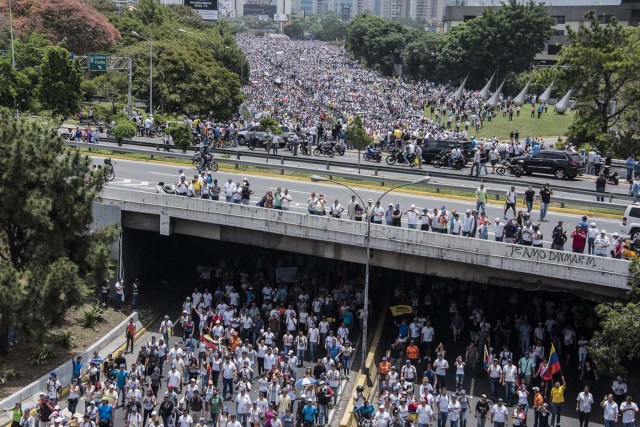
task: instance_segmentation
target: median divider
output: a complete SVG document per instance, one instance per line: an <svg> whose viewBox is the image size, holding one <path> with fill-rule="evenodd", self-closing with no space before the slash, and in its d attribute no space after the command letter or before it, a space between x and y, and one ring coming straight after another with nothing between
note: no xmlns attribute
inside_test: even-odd
<svg viewBox="0 0 640 427"><path fill-rule="evenodd" d="M354 388L360 386L364 387L364 394L370 403L376 392L375 387L378 371L378 363L385 351L384 347L380 343L388 314L388 310L385 309L379 319L373 334L370 346L364 364L364 373L361 366L360 372L356 378L354 384ZM348 399L345 412L340 422L340 427L353 427L357 426L357 420L353 412L354 408L352 396L344 396ZM384 301L388 301L387 297Z"/></svg>

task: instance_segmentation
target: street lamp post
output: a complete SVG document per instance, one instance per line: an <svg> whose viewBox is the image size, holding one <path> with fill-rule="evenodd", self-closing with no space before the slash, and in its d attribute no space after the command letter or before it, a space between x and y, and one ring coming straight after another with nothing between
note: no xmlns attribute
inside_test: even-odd
<svg viewBox="0 0 640 427"><path fill-rule="evenodd" d="M365 237L366 258L365 263L365 284L364 297L363 320L361 354L361 360L362 372L366 374L367 368L365 364L367 351L369 299L370 254L371 250L370 242L371 230L371 224L370 215L366 214L367 230ZM313 182L331 182L349 189L360 201L364 208L365 204L364 201L356 191L347 184L317 175L314 175L310 177ZM383 193L377 200L374 206L383 199L385 195L400 187L424 183L430 180L429 175L416 180L396 185Z"/></svg>
<svg viewBox="0 0 640 427"><path fill-rule="evenodd" d="M13 31L12 8L12 0L8 0L9 16L10 35L11 59L12 68L15 72L16 68L15 57L14 32ZM14 94L13 102L14 100L14 106L16 117L20 116L19 115L17 104L17 100Z"/></svg>
<svg viewBox="0 0 640 427"><path fill-rule="evenodd" d="M149 114L152 115L153 109L153 100L152 102L153 94L153 43L151 37L145 38L135 31L132 31L132 35L148 42L149 44L149 65L150 69L149 76L149 84L150 88L149 93Z"/></svg>

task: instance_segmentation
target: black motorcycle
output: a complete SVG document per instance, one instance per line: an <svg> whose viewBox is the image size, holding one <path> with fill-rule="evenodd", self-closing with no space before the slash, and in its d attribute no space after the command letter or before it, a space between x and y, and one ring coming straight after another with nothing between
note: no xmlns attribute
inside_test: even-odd
<svg viewBox="0 0 640 427"><path fill-rule="evenodd" d="M334 157L335 153L335 151L332 144L330 143L320 143L313 151L313 155L318 156L325 155L330 157Z"/></svg>
<svg viewBox="0 0 640 427"><path fill-rule="evenodd" d="M255 136L252 136L247 144L248 148L253 151L257 148L261 149L265 149L268 153L270 151L272 142L267 138L265 141L265 139L261 139Z"/></svg>
<svg viewBox="0 0 640 427"><path fill-rule="evenodd" d="M499 175L503 175L507 173L516 177L521 177L524 172L523 166L519 163L512 163L508 160L503 160L501 165L496 168L496 173Z"/></svg>
<svg viewBox="0 0 640 427"><path fill-rule="evenodd" d="M392 165L397 163L401 164L405 164L404 151L400 149L392 150L385 160L387 164ZM416 157L413 153L407 156L410 166L413 167L413 163Z"/></svg>
<svg viewBox="0 0 640 427"><path fill-rule="evenodd" d="M437 168L444 167L442 166L448 167L450 163L449 162L452 153L448 150L442 150L439 154L435 156L432 162L433 166ZM452 167L456 170L461 170L465 165L464 158L460 157L451 162Z"/></svg>
<svg viewBox="0 0 640 427"><path fill-rule="evenodd" d="M614 185L618 185L619 183L619 175L617 171L611 172L610 167L606 166L603 170L603 175L606 179L608 184Z"/></svg>
<svg viewBox="0 0 640 427"><path fill-rule="evenodd" d="M216 172L218 169L218 164L214 161L214 157L208 150L208 148L203 146L200 150L193 155L192 160L192 164L197 168L199 172L207 171L211 171Z"/></svg>

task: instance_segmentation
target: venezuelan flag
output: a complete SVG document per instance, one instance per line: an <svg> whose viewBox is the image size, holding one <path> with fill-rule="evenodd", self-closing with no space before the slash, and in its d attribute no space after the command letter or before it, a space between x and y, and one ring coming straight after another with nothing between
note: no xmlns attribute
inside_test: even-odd
<svg viewBox="0 0 640 427"><path fill-rule="evenodd" d="M551 347L549 359L543 377L544 380L551 380L554 374L560 372L561 368L559 360L553 344L551 344Z"/></svg>
<svg viewBox="0 0 640 427"><path fill-rule="evenodd" d="M202 340L205 344L207 347L212 348L217 350L218 348L218 344L211 336L207 334L202 336Z"/></svg>

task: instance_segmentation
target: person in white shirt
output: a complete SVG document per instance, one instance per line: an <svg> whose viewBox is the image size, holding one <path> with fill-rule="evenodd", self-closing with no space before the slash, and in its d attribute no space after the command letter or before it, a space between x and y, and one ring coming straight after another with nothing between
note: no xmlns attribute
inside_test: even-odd
<svg viewBox="0 0 640 427"><path fill-rule="evenodd" d="M242 425L246 425L246 421L247 415L250 409L252 404L251 399L249 395L243 387L237 396L235 400L237 404L236 410L237 414L238 420Z"/></svg>
<svg viewBox="0 0 640 427"><path fill-rule="evenodd" d="M631 396L627 396L626 400L620 405L619 410L622 417L622 421L623 427L631 427L636 425L636 416L639 411L637 404L633 402Z"/></svg>
<svg viewBox="0 0 640 427"><path fill-rule="evenodd" d="M433 411L430 405L428 405L426 399L422 399L421 404L417 407L416 411L417 417L418 427L426 427L430 426L433 420Z"/></svg>
<svg viewBox="0 0 640 427"><path fill-rule="evenodd" d="M506 365L502 367L503 373L502 379L502 383L505 388L505 395L506 405L510 406L514 406L515 394L515 386L516 378L518 374L517 367L513 363L511 358L509 358Z"/></svg>
<svg viewBox="0 0 640 427"><path fill-rule="evenodd" d="M182 414L178 419L178 427L191 427L193 424L193 419L189 414L187 410L184 410Z"/></svg>
<svg viewBox="0 0 640 427"><path fill-rule="evenodd" d="M498 363L498 359L494 357L492 364L487 368L487 372L489 376L490 386L491 391L492 395L492 398L495 402L497 399L497 393L498 385L502 380L502 367Z"/></svg>
<svg viewBox="0 0 640 427"><path fill-rule="evenodd" d="M504 224L500 223L500 219L499 218L495 218L494 232L495 240L495 241L502 242L504 237Z"/></svg>
<svg viewBox="0 0 640 427"><path fill-rule="evenodd" d="M618 405L613 398L613 394L610 394L604 398L600 405L604 410L604 423L605 427L613 427L617 421L619 412L618 411Z"/></svg>
<svg viewBox="0 0 640 427"><path fill-rule="evenodd" d="M373 425L376 427L389 427L391 418L389 413L388 412L384 410L384 406L380 404L379 410L375 415L373 421Z"/></svg>
<svg viewBox="0 0 640 427"><path fill-rule="evenodd" d="M435 399L438 411L438 427L446 427L446 422L448 418L449 404L451 400L447 393L446 387L442 387L439 395Z"/></svg>
<svg viewBox="0 0 640 427"><path fill-rule="evenodd" d="M494 427L504 427L508 420L509 411L506 406L504 406L502 399L498 399L497 404L493 405L491 409L490 416L490 423L494 423Z"/></svg>
<svg viewBox="0 0 640 427"><path fill-rule="evenodd" d="M591 408L594 401L592 394L589 391L589 387L585 386L583 391L578 394L576 401L576 411L578 412L579 418L580 427L588 427L589 423Z"/></svg>
<svg viewBox="0 0 640 427"><path fill-rule="evenodd" d="M460 416L461 410L461 405L458 399L458 394L453 394L450 401L448 405L448 418L450 422L450 427L457 427L459 423Z"/></svg>
<svg viewBox="0 0 640 427"><path fill-rule="evenodd" d="M438 353L437 358L434 362L433 366L436 372L437 380L437 388L444 388L446 385L446 373L449 367L448 363L443 357L443 353Z"/></svg>
<svg viewBox="0 0 640 427"><path fill-rule="evenodd" d="M424 359L430 361L431 347L433 341L434 335L434 329L428 320L421 330L421 337L423 348L423 353L425 354Z"/></svg>
<svg viewBox="0 0 640 427"><path fill-rule="evenodd" d="M407 216L408 226L409 229L417 229L417 224L420 214L416 208L415 204L411 204L410 208L403 215Z"/></svg>
<svg viewBox="0 0 640 427"><path fill-rule="evenodd" d="M596 256L607 257L608 253L608 249L611 244L610 238L606 235L606 230L602 229L601 228L600 233L594 240L595 254Z"/></svg>

